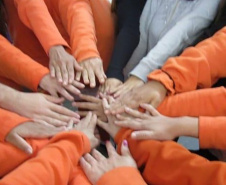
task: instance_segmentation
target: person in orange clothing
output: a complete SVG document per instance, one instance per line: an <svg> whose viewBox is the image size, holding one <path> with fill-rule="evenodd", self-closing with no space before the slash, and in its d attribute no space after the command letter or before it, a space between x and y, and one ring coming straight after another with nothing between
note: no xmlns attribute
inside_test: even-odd
<svg viewBox="0 0 226 185"><path fill-rule="evenodd" d="M132 137L133 130L123 128L121 129L118 124L115 124L115 118L111 116L108 116L108 124L100 121L97 123L108 132L119 146L127 139L131 153L137 164L138 168L142 169L142 176L147 184L174 184L179 183L183 185L192 184L196 185L201 184L225 184L226 180L225 176L226 170L226 164L223 162L213 161L211 162L206 159L195 154L190 153L187 149L172 141L161 142L152 140L145 140L141 141L137 140ZM202 135L201 147L216 148L220 149L226 147L226 143L222 138L223 123L225 123L225 116L218 116L224 113L225 115L225 111L218 112L220 106L217 103L213 104L214 108L206 109L205 101L210 93L205 90L201 90L200 92L192 92L195 98L191 107L187 108L186 99L184 93L173 96L164 101L159 108L159 111L166 112L166 114L179 115L179 116L185 114L191 116L195 116L198 114L205 115L199 118L200 129L198 134ZM87 161L82 160L83 165L82 166L88 178L92 181L94 174L92 174L86 161L95 169L97 174L95 178L99 177L99 182L97 178L97 184L108 184L107 179L114 179L117 175L121 174L123 169L123 173L128 175L133 174L133 178L127 179L121 175L122 179L118 179L113 183L122 184L133 184L136 178L140 179L140 176L133 173L131 167L124 168L116 168L112 170L108 165L104 166L102 165L104 160L94 153L93 156L97 161L97 162L91 160L89 156L85 156ZM158 120L166 121L167 119L160 115L149 105L146 104L141 106L151 113L149 115L135 111L129 110L126 112L132 115L138 117L137 121L145 118L142 117L153 115L152 122L149 119L149 124L154 124L158 119L157 125L162 122ZM216 97L221 97L221 101L225 99L225 92L223 88L215 89L219 92L209 98L211 103ZM158 133L162 137L170 131L166 129ZM193 118L188 118L178 119L181 123L187 119L187 125ZM168 106L172 107L172 105L181 105L176 107L176 109L167 109ZM104 105L105 109L109 109L109 106L104 99ZM168 124L174 124L173 120L168 120ZM190 131L183 129L176 131L188 132ZM109 159L109 163L118 159ZM171 128L171 135L173 129L175 129L174 125ZM201 109L199 113L197 113L197 108ZM188 92L187 97L192 97ZM210 114L213 116L211 117L205 117ZM215 122L217 125L208 124ZM196 102L199 98L201 102ZM153 133L157 134L155 131L153 128ZM145 184L141 180L140 184ZM145 125L148 129L148 124ZM123 160L120 161L123 165ZM108 172L105 175L104 172Z"/></svg>
<svg viewBox="0 0 226 185"><path fill-rule="evenodd" d="M94 147L98 144L98 140L94 137L94 130L96 123L96 115L89 114L86 118L76 125L72 126L72 131L68 132L63 132L55 136L49 140L27 140L32 146L36 155L31 156L25 156L30 159L31 160L22 159L25 155L15 148L12 148L9 144L5 143L0 143L1 147L8 148L10 152L7 156L3 155L1 157L1 163L4 165L1 168L1 175L2 177L4 167L5 167L7 162L12 169L12 161L14 161L14 167L16 161L19 162L18 167L10 173L4 176L0 181L0 185L13 184L54 184L65 185L69 183L76 175L79 176L78 161L83 154L90 151L90 149ZM2 159L7 157L8 160L11 156L13 160L5 162ZM77 184L89 184L87 180L85 181L81 181ZM19 132L18 128L16 132Z"/></svg>
<svg viewBox="0 0 226 185"><path fill-rule="evenodd" d="M107 65L107 58L110 58L111 50L113 43L113 19L110 10L110 5L105 1L99 0L94 2L88 0L84 1L75 0L71 1L54 1L50 0L42 1L38 1L16 0L14 6L14 0L5 1L6 8L8 13L9 25L10 31L15 45L32 58L44 65L50 67L50 72L52 76L56 76L59 81L66 85L74 79L74 74L72 69L74 64L77 71L76 77L78 81L82 75L84 83L89 84L93 87L96 85L95 76L99 79L100 83L103 83L105 76L100 56L103 57L103 63ZM80 68L75 64L74 58L80 63L83 68L83 72L79 72ZM67 48L67 51L70 51L72 55L68 54L63 47ZM27 47L27 44L32 45L31 48ZM102 52L100 55L98 49ZM25 10L29 8L29 12ZM95 32L95 31L97 31L97 37Z"/></svg>

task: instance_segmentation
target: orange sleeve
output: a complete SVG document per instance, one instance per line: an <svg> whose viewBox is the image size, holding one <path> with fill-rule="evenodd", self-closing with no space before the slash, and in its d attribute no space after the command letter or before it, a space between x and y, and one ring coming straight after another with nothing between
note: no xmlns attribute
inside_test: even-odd
<svg viewBox="0 0 226 185"><path fill-rule="evenodd" d="M51 185L59 185L68 184L73 176L72 177L74 168L78 165L78 162L80 158L84 153L88 153L90 150L90 144L88 138L83 134L77 131L73 131L69 132L64 132L53 137L48 145L47 145L41 150L30 160L26 161L17 168L0 180L0 185L10 185L14 184L21 185L27 184L38 185L42 185L46 184ZM82 182L78 184L83 184Z"/></svg>
<svg viewBox="0 0 226 185"><path fill-rule="evenodd" d="M29 119L22 117L16 114L0 108L0 118L1 122L0 137L0 142L4 142L5 140L5 138L10 131L15 127L25 122L29 121Z"/></svg>
<svg viewBox="0 0 226 185"><path fill-rule="evenodd" d="M34 91L37 91L37 89L41 79L47 74L49 73L49 70L33 60L11 44L2 36L0 34L0 76L7 78L13 81Z"/></svg>
<svg viewBox="0 0 226 185"><path fill-rule="evenodd" d="M119 167L121 168L116 168L106 173L98 180L97 185L134 185L147 185L140 174L140 173L136 168L128 167Z"/></svg>
<svg viewBox="0 0 226 185"><path fill-rule="evenodd" d="M14 0L15 3L18 10L18 13L21 20L26 26L32 30L38 39L48 56L49 50L52 46L58 45L62 45L68 47L70 47L68 45L61 35L56 26L51 16L48 11L47 7L44 1L45 0Z"/></svg>
<svg viewBox="0 0 226 185"><path fill-rule="evenodd" d="M212 148L225 150L226 148L225 131L226 133L226 116L222 117L200 117L199 120L199 137L200 147L203 148Z"/></svg>
<svg viewBox="0 0 226 185"><path fill-rule="evenodd" d="M72 51L73 56L80 62L86 59L93 57L100 57L98 52L96 43L97 43L94 20L91 7L90 2L89 0L52 0L53 4L58 2L57 7L59 11L59 15L61 16L62 21L70 36L70 44Z"/></svg>
<svg viewBox="0 0 226 185"><path fill-rule="evenodd" d="M115 140L119 147L125 138L129 144L130 151L134 159L136 160L138 167L142 168L142 175L145 181L149 184L161 184L174 185L179 183L181 185L186 185L190 184L194 185L207 184L226 184L226 164L223 162L211 162L204 158L200 156L191 153L186 149L180 145L175 142L171 141L162 142L151 140L137 141L130 138L131 130L121 129L117 135Z"/></svg>
<svg viewBox="0 0 226 185"><path fill-rule="evenodd" d="M188 48L178 57L170 58L162 68L162 70L157 70L152 73L148 76L149 80L156 80L162 82L167 88L171 94L189 91L194 90L198 88L207 88L212 86L219 78L226 77L226 51L226 27L225 27L217 32L214 36L199 43L197 46Z"/></svg>

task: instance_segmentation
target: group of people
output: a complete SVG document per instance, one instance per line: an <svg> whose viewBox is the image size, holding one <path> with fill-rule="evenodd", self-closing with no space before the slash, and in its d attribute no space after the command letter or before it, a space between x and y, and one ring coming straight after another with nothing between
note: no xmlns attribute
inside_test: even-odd
<svg viewBox="0 0 226 185"><path fill-rule="evenodd" d="M184 185L217 184L221 185L226 183L226 145L224 134L226 127L226 52L226 0L113 0L111 3L105 0L0 0L0 116L1 120L0 139L0 185L25 184L40 185L89 184L108 185L179 184ZM179 136L191 136L199 139L200 148L205 149L202 155L191 152L176 142ZM97 128L103 128L113 140L106 142L107 157L95 149L101 141L102 135ZM70 101L77 111L70 110L62 105L65 100ZM95 96L91 95L95 91Z"/></svg>

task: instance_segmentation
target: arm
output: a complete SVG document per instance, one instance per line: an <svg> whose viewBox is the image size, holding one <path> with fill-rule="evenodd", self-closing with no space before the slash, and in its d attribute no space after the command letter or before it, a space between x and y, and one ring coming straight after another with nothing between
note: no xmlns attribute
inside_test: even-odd
<svg viewBox="0 0 226 185"><path fill-rule="evenodd" d="M122 129L117 135L115 139L117 144L120 146L121 142L125 139L129 142L129 146L132 156L137 161L138 167L142 167L143 170L142 175L148 184L165 184L172 185L178 182L182 185L192 184L194 185L207 184L211 184L212 181L216 184L224 184L226 181L226 179L224 175L226 170L226 165L222 162L211 162L202 157L192 154L187 150L178 144L171 141L169 142L161 142L148 140L146 141L137 141L130 138L131 131L126 129Z"/></svg>
<svg viewBox="0 0 226 185"><path fill-rule="evenodd" d="M206 1L207 0L200 0L197 4L196 8L193 11L178 22L177 22L175 26L165 34L153 49L151 49L147 56L142 59L138 65L134 68L130 74L138 77L144 81L147 81L147 77L150 72L162 66L169 57L178 55L184 48L192 44L196 40L200 33L204 28L208 27L215 17L219 2L219 0L214 1L210 0Z"/></svg>
<svg viewBox="0 0 226 185"><path fill-rule="evenodd" d="M18 13L21 20L26 26L32 30L40 42L46 53L49 54L49 51L52 46L61 45L68 47L68 45L59 32L52 18L49 13L44 1L42 0L31 1L29 0L14 0L17 8L18 9Z"/></svg>
<svg viewBox="0 0 226 185"><path fill-rule="evenodd" d="M160 81L168 90L171 94L189 91L194 90L198 88L207 88L212 86L218 79L226 76L226 68L225 61L226 55L225 51L226 47L226 26L212 37L203 41L196 46L189 48L184 51L180 57L170 58L162 68L162 70L156 70L148 75L149 80L153 80Z"/></svg>
<svg viewBox="0 0 226 185"><path fill-rule="evenodd" d="M63 23L70 37L71 46L72 50L72 53L76 59L80 62L87 59L95 57L99 57L99 52L98 52L96 44L97 40L96 41L95 27L91 8L90 1L88 0L57 0L57 8L61 17ZM54 1L56 0L51 0Z"/></svg>
<svg viewBox="0 0 226 185"><path fill-rule="evenodd" d="M58 185L67 184L73 177L74 168L78 165L78 161L83 154L90 151L90 143L87 137L83 134L77 131L73 131L69 132L65 132L58 135L51 139L50 143L39 152L37 156L25 162L12 172L4 177L0 182L1 185L18 184L35 184L39 185L40 184ZM80 175L79 173L75 175Z"/></svg>
<svg viewBox="0 0 226 185"><path fill-rule="evenodd" d="M49 70L33 60L29 57L16 48L5 39L4 37L0 36L0 64L1 66L0 71L0 75L13 81L34 91L36 91L40 82L40 81L45 75L49 73Z"/></svg>

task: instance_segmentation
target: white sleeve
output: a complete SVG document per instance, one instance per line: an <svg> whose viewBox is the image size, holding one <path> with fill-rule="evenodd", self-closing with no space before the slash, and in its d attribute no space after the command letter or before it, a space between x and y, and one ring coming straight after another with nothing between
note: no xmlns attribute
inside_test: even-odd
<svg viewBox="0 0 226 185"><path fill-rule="evenodd" d="M142 59L138 65L132 70L130 74L138 77L146 82L147 80L147 75L154 70L160 68L166 61L169 57L178 55L184 48L192 44L196 40L200 33L203 29L209 26L214 19L217 12L218 7L220 0L199 0L197 7L193 11L178 22L177 22L175 26L171 29L164 35L153 49L149 51L148 55Z"/></svg>

